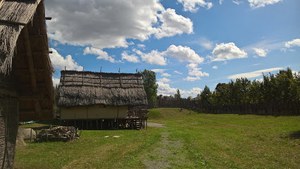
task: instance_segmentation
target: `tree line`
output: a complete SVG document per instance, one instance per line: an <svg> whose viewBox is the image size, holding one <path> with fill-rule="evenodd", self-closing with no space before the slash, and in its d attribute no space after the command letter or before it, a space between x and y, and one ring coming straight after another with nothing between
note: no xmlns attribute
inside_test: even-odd
<svg viewBox="0 0 300 169"><path fill-rule="evenodd" d="M248 114L282 115L300 115L300 73L293 73L289 67L288 69L279 71L277 74L264 74L262 81L255 80L251 81L246 78L239 78L233 81L233 80L228 83L218 83L214 91L211 91L206 85L201 93L198 94L196 98L181 98L179 89L174 96L157 96L153 105L160 107L179 107L191 109L201 112L212 113L225 113Z"/></svg>

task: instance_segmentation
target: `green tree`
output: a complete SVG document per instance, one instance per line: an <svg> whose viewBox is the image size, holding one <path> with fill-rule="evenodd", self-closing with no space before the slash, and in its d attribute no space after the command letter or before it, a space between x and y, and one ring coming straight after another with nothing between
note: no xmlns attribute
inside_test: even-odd
<svg viewBox="0 0 300 169"><path fill-rule="evenodd" d="M177 100L180 100L181 98L180 90L178 88L177 91L175 95L174 94L174 98Z"/></svg>
<svg viewBox="0 0 300 169"><path fill-rule="evenodd" d="M180 91L178 88L177 91L175 95L174 96L176 104L177 105L174 105L176 108L177 106L182 107L182 100L181 96Z"/></svg>
<svg viewBox="0 0 300 169"><path fill-rule="evenodd" d="M212 94L210 90L206 85L200 95L200 104L204 107L202 108L207 109L211 104L211 96Z"/></svg>
<svg viewBox="0 0 300 169"><path fill-rule="evenodd" d="M157 106L157 91L158 85L156 83L156 76L155 72L154 72L150 70L144 70L143 72L139 72L142 74L144 82L144 87L147 95L148 105L151 109L152 108Z"/></svg>

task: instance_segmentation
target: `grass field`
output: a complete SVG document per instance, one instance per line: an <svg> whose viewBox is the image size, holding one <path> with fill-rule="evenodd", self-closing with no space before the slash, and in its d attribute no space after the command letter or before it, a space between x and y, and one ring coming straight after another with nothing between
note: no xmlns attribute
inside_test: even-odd
<svg viewBox="0 0 300 169"><path fill-rule="evenodd" d="M18 147L16 152L15 163L15 169L55 169L62 168L66 169L95 168L134 168L132 169L151 168L218 168L299 168L300 164L300 116L294 116L284 117L224 114L220 115L206 114L198 114L191 111L185 110L181 112L177 109L152 109L149 115L149 121L164 124L164 127L160 128L150 127L146 130L128 130L82 131L80 139L70 142L29 143L24 147ZM121 136L118 138L113 138L112 136Z"/></svg>

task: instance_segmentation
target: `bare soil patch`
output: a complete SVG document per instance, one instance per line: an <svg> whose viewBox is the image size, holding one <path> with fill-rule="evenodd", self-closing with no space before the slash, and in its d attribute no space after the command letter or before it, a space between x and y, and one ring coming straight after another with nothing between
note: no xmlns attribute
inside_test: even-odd
<svg viewBox="0 0 300 169"><path fill-rule="evenodd" d="M149 122L147 124L148 127L153 127L160 128L164 127L164 125L159 123Z"/></svg>

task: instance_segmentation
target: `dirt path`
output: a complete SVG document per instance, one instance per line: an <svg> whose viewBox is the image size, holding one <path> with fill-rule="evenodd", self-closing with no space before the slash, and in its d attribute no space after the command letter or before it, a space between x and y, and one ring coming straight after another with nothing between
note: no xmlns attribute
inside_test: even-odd
<svg viewBox="0 0 300 169"><path fill-rule="evenodd" d="M148 127L153 127L160 128L164 127L164 125L159 123L149 122L147 124Z"/></svg>
<svg viewBox="0 0 300 169"><path fill-rule="evenodd" d="M184 156L180 155L180 152L183 147L183 144L179 141L174 141L170 140L168 132L163 132L161 135L161 140L158 144L157 147L147 154L143 162L147 169L161 169L172 168L172 166L176 166L177 162L179 165L183 159L184 161Z"/></svg>

